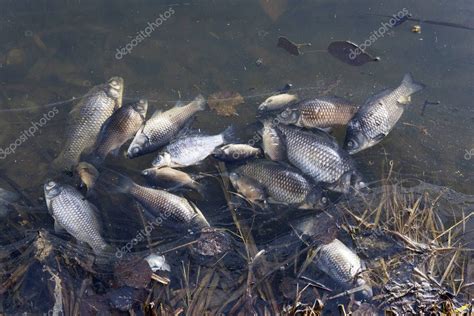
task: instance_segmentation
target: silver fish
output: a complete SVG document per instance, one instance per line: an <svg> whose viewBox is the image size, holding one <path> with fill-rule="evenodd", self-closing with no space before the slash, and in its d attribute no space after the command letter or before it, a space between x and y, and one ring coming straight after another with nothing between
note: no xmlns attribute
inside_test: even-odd
<svg viewBox="0 0 474 316"><path fill-rule="evenodd" d="M98 220L96 216L97 210L94 205L87 201L82 194L72 187L68 185L62 185L54 181L49 181L44 186L44 190L45 198L48 209L55 221L55 230L59 231L63 229L78 240L87 243L93 250L97 254L103 254L110 246L104 240L101 235L101 228Z"/></svg>
<svg viewBox="0 0 474 316"><path fill-rule="evenodd" d="M311 99L301 101L289 107L279 115L279 118L282 123L295 125L300 127L313 128L328 128L337 125L346 125L352 118L357 111L358 107L353 102L337 97L323 97L319 98Z"/></svg>
<svg viewBox="0 0 474 316"><path fill-rule="evenodd" d="M121 107L124 87L123 79L119 77L112 77L106 84L102 84L94 87L76 104L69 114L67 125L68 129L65 144L63 150L54 163L56 167L64 169L71 170L79 161L81 155L84 150L93 146L104 122L117 110Z"/></svg>
<svg viewBox="0 0 474 316"><path fill-rule="evenodd" d="M201 192L202 188L200 184L196 181L189 174L182 171L167 167L159 168L153 167L142 171L142 175L143 175L155 185L165 185L169 184L175 187L179 187L184 186L195 190Z"/></svg>
<svg viewBox="0 0 474 316"><path fill-rule="evenodd" d="M125 105L115 112L103 125L96 143L91 157L94 163L97 165L103 162L107 155L111 152L116 155L123 144L133 137L144 123L148 106L147 100L141 99L139 101Z"/></svg>
<svg viewBox="0 0 474 316"><path fill-rule="evenodd" d="M365 268L363 263L359 256L338 239L334 239L332 242L319 246L316 250L317 256L316 254L315 262L316 266L338 283L346 288L357 286L363 286L365 289L361 292L367 297L372 297L372 290L370 286L360 274Z"/></svg>
<svg viewBox="0 0 474 316"><path fill-rule="evenodd" d="M274 161L283 161L286 157L286 151L285 146L281 138L281 132L275 127L278 122L274 122L271 120L265 120L261 122L263 123L263 127L261 131L263 151L268 158Z"/></svg>
<svg viewBox="0 0 474 316"><path fill-rule="evenodd" d="M261 111L268 111L279 110L292 103L298 101L298 97L299 96L290 94L284 93L286 94L279 94L268 97L264 102L259 105L258 110Z"/></svg>
<svg viewBox="0 0 474 316"><path fill-rule="evenodd" d="M118 178L118 182L115 186L116 190L130 195L143 206L143 208L157 220L161 218L160 223L163 222L169 225L176 225L193 229L197 228L199 230L210 225L200 210L185 198L162 190L150 188L138 185L128 178L120 175Z"/></svg>
<svg viewBox="0 0 474 316"><path fill-rule="evenodd" d="M212 153L215 158L220 160L229 162L243 160L254 157L258 157L261 153L260 148L256 148L252 146L245 144L229 144L216 149Z"/></svg>
<svg viewBox="0 0 474 316"><path fill-rule="evenodd" d="M322 183L331 190L339 192L348 193L352 188L359 190L366 187L366 184L362 181L362 177L356 168L355 163L349 154L340 148L336 141L328 134L320 130L316 130L312 133L301 130L295 127L281 125L277 128L282 132L285 145L287 149L287 157L290 163L301 170L305 174L309 176L317 183Z"/></svg>
<svg viewBox="0 0 474 316"><path fill-rule="evenodd" d="M261 185L268 196L268 203L295 205L302 209L312 209L324 207L327 198L323 197L321 188L311 183L295 169L284 166L278 163L266 160L256 160L241 166L234 170L235 173L243 177L249 178L257 182Z"/></svg>
<svg viewBox="0 0 474 316"><path fill-rule="evenodd" d="M403 113L406 104L410 103L411 99L410 96L424 88L423 84L415 82L410 73L404 75L400 85L394 90L387 89L369 98L348 124L344 147L350 154L354 154L360 151L375 145L388 135L395 125Z"/></svg>
<svg viewBox="0 0 474 316"><path fill-rule="evenodd" d="M165 166L174 167L185 167L197 164L210 155L215 149L217 147L227 143L231 142L234 134L233 127L231 126L221 133L217 135L207 136L198 134L187 136L180 138L166 146L158 155L152 163L153 167L161 167Z"/></svg>
<svg viewBox="0 0 474 316"><path fill-rule="evenodd" d="M170 142L196 113L205 109L206 101L202 95L198 95L191 103L182 106L178 105L171 109L165 112L157 111L150 119L145 122L145 125L140 128L129 147L127 154L129 158L134 158L154 151Z"/></svg>

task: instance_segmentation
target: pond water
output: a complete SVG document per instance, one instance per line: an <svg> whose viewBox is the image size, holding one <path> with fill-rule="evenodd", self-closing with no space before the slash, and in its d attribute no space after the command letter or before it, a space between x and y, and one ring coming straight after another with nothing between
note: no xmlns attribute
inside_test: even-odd
<svg viewBox="0 0 474 316"><path fill-rule="evenodd" d="M447 228L473 211L474 179L474 76L474 2L466 0L426 2L414 1L293 1L289 0L169 1L3 1L0 17L0 147L0 187L22 194L18 204L3 215L0 238L2 249L1 312L8 314L25 312L50 313L57 299L52 293L54 286L37 253L38 231L47 232L52 245L66 255L68 247L83 254L92 252L66 234L56 234L44 200L43 185L48 178L61 179L64 183L77 184L77 178L51 170L51 163L61 150L65 139L66 120L76 98L80 98L93 86L104 82L113 76L122 76L125 83L124 102L146 97L149 103L148 118L155 110L171 108L178 101L188 102L200 93L206 96L223 91L239 93L245 101L236 108L237 115L219 116L209 109L198 114L192 126L208 133L217 133L232 124L241 143L250 142L259 128L257 106L289 82L300 98L337 95L361 104L370 96L386 88L395 88L407 72L427 87L415 95L394 129L380 144L354 155L359 170L375 189L386 176L390 165L399 179L415 179L431 187L448 188L453 200L448 198L440 216ZM196 203L211 224L238 234L234 216L253 232L256 250L265 250L274 276L263 278L274 291L274 298L265 297L267 289L256 291L253 303L258 313L266 308L272 314L296 299L285 296L282 284L291 288L290 278L282 271L297 271L302 262L287 262L297 249L303 249L287 222L299 218L314 217L314 212L303 212L280 207L261 214L243 206L231 213L226 202L215 161L211 159L186 171L211 175L200 180L205 188L203 196L188 191L184 194ZM167 305L198 314L199 295L179 291L189 283L192 289L218 265L200 265L184 248L172 249L191 240L171 230L158 230L151 233L149 240L137 244L132 251L143 256L149 254L149 245L166 256L171 266L171 282L166 291ZM89 199L100 208L104 239L119 249L138 234L143 225L130 198L102 187ZM232 294L241 290L242 278L248 278L247 249L241 239L232 234L234 251L223 260L223 274L209 276L211 285L217 277L214 302L201 296L210 312L233 313L238 296L232 300ZM366 51L381 59L358 67L346 64L327 53L330 42L347 40L360 44L402 10L407 10L412 17L369 43ZM64 313L82 311L81 298L104 293L117 286L92 277L79 267L69 268L69 279L63 282ZM131 160L121 154L116 157L108 156L105 167L129 175L138 183L146 183L139 172L150 166L155 154L150 154ZM297 43L312 43L301 48L302 54L295 57L276 45L281 35ZM344 290L316 271L316 280L332 288L331 296ZM338 303L347 304L347 295L328 302L327 314L336 313ZM309 302L328 294L316 287L305 299ZM463 241L471 241L473 222L466 220ZM341 239L351 246L350 236L339 226ZM30 138L20 135L36 123L37 128ZM345 129L336 129L334 135L342 142ZM411 32L414 25L421 26L421 33ZM15 143L14 153L4 151ZM474 273L469 254L466 263ZM250 309L242 309L239 313L250 314ZM151 291L159 298L155 284Z"/></svg>

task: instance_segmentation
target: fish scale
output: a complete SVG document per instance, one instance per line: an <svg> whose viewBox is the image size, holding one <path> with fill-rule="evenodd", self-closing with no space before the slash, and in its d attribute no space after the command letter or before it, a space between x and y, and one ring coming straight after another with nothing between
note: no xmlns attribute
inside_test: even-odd
<svg viewBox="0 0 474 316"><path fill-rule="evenodd" d="M317 253L315 260L316 266L338 283L348 288L354 285L355 281L357 281L358 285L363 285L367 282L361 278L357 278L358 274L363 271L364 266L359 256L338 239L334 239L331 243L320 245L316 251Z"/></svg>
<svg viewBox="0 0 474 316"><path fill-rule="evenodd" d="M344 173L356 169L350 156L338 147L337 144L333 144L328 140L313 134L299 130L299 129L287 126L279 126L279 128L285 136L284 139L287 149L288 160L295 166L318 182L333 183L339 180Z"/></svg>
<svg viewBox="0 0 474 316"><path fill-rule="evenodd" d="M206 102L203 96L200 95L194 99L191 103L183 106L176 106L168 111L155 113L150 119L146 121L144 126L138 131L129 147L128 152L129 158L133 158L156 150L170 142L173 138L177 136L180 131L191 118L199 111L204 110Z"/></svg>
<svg viewBox="0 0 474 316"><path fill-rule="evenodd" d="M209 224L198 209L194 207L184 198L162 190L154 189L141 186L136 184L132 184L128 192L130 194L146 209L154 215L157 216L161 216L163 220L168 220L177 224L193 226L197 226L197 228L207 227Z"/></svg>
<svg viewBox="0 0 474 316"><path fill-rule="evenodd" d="M300 102L291 107L285 112L281 114L283 124L284 123L289 123L300 127L317 128L327 128L336 125L346 125L351 119L357 111L357 106L350 101L340 98L333 97L331 98L321 98L306 100Z"/></svg>
<svg viewBox="0 0 474 316"><path fill-rule="evenodd" d="M55 196L49 196L45 188L45 193L48 204L48 208L57 224L78 240L89 244L96 254L104 251L108 246L100 235L100 226L93 207L82 195L82 194L72 187L67 185L58 185L60 188L60 193Z"/></svg>
<svg viewBox="0 0 474 316"><path fill-rule="evenodd" d="M263 161L250 162L245 165L241 166L235 170L236 173L254 180L261 184L265 189L270 197L272 197L275 201L284 202L290 204L296 204L305 202L306 198L311 191L313 186L300 174L276 163L262 160Z"/></svg>
<svg viewBox="0 0 474 316"><path fill-rule="evenodd" d="M344 144L344 148L348 150L351 155L365 149L374 146L390 133L402 115L406 104L410 102L410 96L424 88L423 84L415 82L410 74L406 74L401 83L397 88L392 90L388 89L384 90L369 98L359 110L348 124L346 138Z"/></svg>
<svg viewBox="0 0 474 316"><path fill-rule="evenodd" d="M68 121L68 127L66 141L62 152L55 162L61 168L70 169L79 162L80 156L85 149L93 146L104 122L121 106L121 102L123 90L123 79L118 77L114 77L109 80L109 83L97 86L91 89L86 95L73 109L70 113ZM117 87L111 87L110 85L113 80L117 83ZM110 93L110 89L114 90L115 95Z"/></svg>
<svg viewBox="0 0 474 316"><path fill-rule="evenodd" d="M145 119L147 108L147 100L141 100L136 103L130 104L123 107L114 113L104 127L97 142L95 152L98 157L102 160L111 152L119 148L127 141L132 138L142 125Z"/></svg>

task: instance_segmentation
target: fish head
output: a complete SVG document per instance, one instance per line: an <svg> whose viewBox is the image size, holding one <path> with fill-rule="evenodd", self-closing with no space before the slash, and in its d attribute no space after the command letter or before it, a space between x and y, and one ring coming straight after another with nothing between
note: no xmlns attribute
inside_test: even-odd
<svg viewBox="0 0 474 316"><path fill-rule="evenodd" d="M133 104L132 106L135 111L140 114L140 116L144 119L145 119L147 111L148 105L148 101L145 99L140 99L140 100Z"/></svg>
<svg viewBox="0 0 474 316"><path fill-rule="evenodd" d="M107 83L106 91L108 96L115 99L120 99L122 98L124 83L123 79L120 77L111 77Z"/></svg>
<svg viewBox="0 0 474 316"><path fill-rule="evenodd" d="M169 153L165 152L160 154L153 160L152 164L155 168L159 168L172 165L171 164L171 156Z"/></svg>
<svg viewBox="0 0 474 316"><path fill-rule="evenodd" d="M152 176L151 175L155 172L153 171L157 168L147 168L149 169L142 170L141 174L146 177Z"/></svg>
<svg viewBox="0 0 474 316"><path fill-rule="evenodd" d="M49 210L51 211L51 201L60 194L62 190L62 186L58 183L52 180L48 181L44 184L44 190L45 198L48 209Z"/></svg>
<svg viewBox="0 0 474 316"><path fill-rule="evenodd" d="M350 170L342 175L338 181L332 186L332 190L346 194L354 191L358 192L362 192L368 185L363 181L363 177L358 171L354 170Z"/></svg>
<svg viewBox="0 0 474 316"><path fill-rule="evenodd" d="M279 114L278 118L281 123L286 124L295 124L299 121L301 112L297 109L288 108Z"/></svg>
<svg viewBox="0 0 474 316"><path fill-rule="evenodd" d="M303 205L305 209L316 209L320 210L325 209L329 206L329 199L325 196L324 196L320 187L315 187L317 188L312 189L308 195L307 196L304 205Z"/></svg>
<svg viewBox="0 0 474 316"><path fill-rule="evenodd" d="M343 148L351 155L361 151L367 148L372 146L373 144L372 140L364 134L362 130L359 127L359 122L350 122L347 128L346 135Z"/></svg>
<svg viewBox="0 0 474 316"><path fill-rule="evenodd" d="M48 198L53 198L60 194L61 190L62 190L62 186L58 183L52 180L45 183L44 188L45 196Z"/></svg>
<svg viewBox="0 0 474 316"><path fill-rule="evenodd" d="M131 159L140 156L146 147L146 146L149 142L148 138L143 132L143 126L142 126L135 136L127 151L127 157Z"/></svg>

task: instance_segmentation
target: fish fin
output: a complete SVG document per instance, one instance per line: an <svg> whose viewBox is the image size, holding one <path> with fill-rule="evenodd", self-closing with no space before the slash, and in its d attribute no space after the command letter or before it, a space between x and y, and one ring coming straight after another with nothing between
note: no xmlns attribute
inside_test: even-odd
<svg viewBox="0 0 474 316"><path fill-rule="evenodd" d="M66 231L55 219L54 221L54 229L57 234L65 233Z"/></svg>
<svg viewBox="0 0 474 316"><path fill-rule="evenodd" d="M157 109L152 115L150 119L155 118L157 116L162 114L164 112L160 109Z"/></svg>
<svg viewBox="0 0 474 316"><path fill-rule="evenodd" d="M385 134L381 133L377 135L373 138L371 139L375 141L380 141L387 135Z"/></svg>
<svg viewBox="0 0 474 316"><path fill-rule="evenodd" d="M192 101L197 103L199 110L201 110L201 111L206 109L207 101L204 97L204 96L200 94Z"/></svg>
<svg viewBox="0 0 474 316"><path fill-rule="evenodd" d="M408 96L417 92L427 87L423 84L418 82L415 82L413 77L410 73L406 73L403 78L400 86L403 87L409 91L404 92L408 95Z"/></svg>
<svg viewBox="0 0 474 316"><path fill-rule="evenodd" d="M195 211L198 218L198 223L204 226L210 227L210 225L206 218L205 218L203 214L198 207L194 203L194 202L187 200L189 204L193 209Z"/></svg>
<svg viewBox="0 0 474 316"><path fill-rule="evenodd" d="M377 93L370 97L366 100L365 104L373 103L379 101L377 100L391 93L392 91L392 89L387 88Z"/></svg>
<svg viewBox="0 0 474 316"><path fill-rule="evenodd" d="M128 193L132 187L136 185L130 178L110 169L106 169L105 171L101 173L97 181L104 184L108 187L112 189L112 192L124 193Z"/></svg>
<svg viewBox="0 0 474 316"><path fill-rule="evenodd" d="M186 105L186 103L184 102L185 101L180 100L176 101L176 102L174 106L176 108L182 107Z"/></svg>
<svg viewBox="0 0 474 316"><path fill-rule="evenodd" d="M223 139L223 143L226 144L231 143L237 141L235 134L235 129L233 125L232 125L227 128L221 133Z"/></svg>

